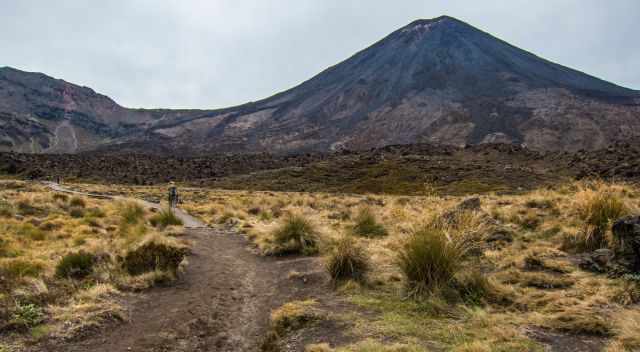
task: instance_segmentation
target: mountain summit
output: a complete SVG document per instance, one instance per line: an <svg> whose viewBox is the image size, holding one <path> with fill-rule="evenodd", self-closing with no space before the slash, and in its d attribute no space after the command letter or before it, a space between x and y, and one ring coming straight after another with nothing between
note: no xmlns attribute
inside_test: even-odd
<svg viewBox="0 0 640 352"><path fill-rule="evenodd" d="M88 145L89 149L106 144L109 148L133 150L151 150L201 152L223 151L228 152L296 152L316 150L357 149L421 142L456 144L499 142L523 144L540 149L568 150L601 148L616 140L640 137L640 93L551 62L513 46L462 21L446 16L414 21L341 63L332 67L294 88L257 102L215 111L124 110L119 113L130 125L126 131L109 131L109 137ZM99 116L87 116L106 123L101 111L95 111ZM8 84L0 73L0 88ZM2 93L0 89L0 102L6 98ZM122 118L108 118L122 122ZM75 125L72 118L67 125ZM5 111L8 105L0 103Z"/></svg>

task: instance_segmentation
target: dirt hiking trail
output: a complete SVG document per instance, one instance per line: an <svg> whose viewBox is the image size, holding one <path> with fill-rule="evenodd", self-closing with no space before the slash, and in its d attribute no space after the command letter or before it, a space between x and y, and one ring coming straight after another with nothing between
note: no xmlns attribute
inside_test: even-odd
<svg viewBox="0 0 640 352"><path fill-rule="evenodd" d="M143 351L258 351L268 329L270 311L289 300L301 295L306 296L310 287L302 287L286 278L290 270L303 271L313 269L318 258L302 258L282 259L261 257L252 252L246 239L235 230L210 228L179 209L177 214L185 224L185 238L193 242L185 273L172 286L154 288L127 299L126 305L129 312L129 321L78 341L55 342L39 347L33 351L94 351L98 352ZM71 191L54 183L47 183L53 191L116 199L116 197L89 194ZM157 208L158 204L138 200L147 206Z"/></svg>

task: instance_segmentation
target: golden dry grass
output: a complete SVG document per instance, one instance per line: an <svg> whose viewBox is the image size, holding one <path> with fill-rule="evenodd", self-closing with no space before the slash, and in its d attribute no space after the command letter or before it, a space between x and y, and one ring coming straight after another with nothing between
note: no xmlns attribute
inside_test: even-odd
<svg viewBox="0 0 640 352"><path fill-rule="evenodd" d="M168 227L163 231L155 230L148 221L152 214L131 202L116 203L109 201L55 193L42 185L13 180L0 182L0 201L5 210L0 225L2 236L0 243L0 275L3 279L0 283L0 325L21 331L31 330L31 335L18 336L18 340L56 336L71 337L105 323L125 319L123 308L118 303L121 290L151 286L157 278L148 273L140 277L130 276L116 260L152 236L177 246L176 239L168 234L181 232L180 228ZM42 314L42 319L32 319L35 313Z"/></svg>
<svg viewBox="0 0 640 352"><path fill-rule="evenodd" d="M348 284L339 288L337 295L359 308L346 312L327 312L350 327L346 333L362 342L344 346L315 345L307 348L312 351L424 351L430 346L437 350L468 351L542 351L542 346L525 332L531 328L547 329L566 334L591 334L610 339L608 351L622 351L635 349L638 321L635 294L624 279L583 271L577 266L577 256L565 246L568 239L584 239L591 222L588 213L598 213L587 206L607 192L612 193L627 212L638 213L640 190L634 185L596 182L578 182L517 195L487 194L480 196L483 211L458 213L454 221L443 221L442 217L465 198L430 193L426 196L377 196L314 193L232 191L191 188L180 188L185 210L212 225L235 228L264 250L272 245L274 231L292 214L302 216L314 224L321 256L330 252L333 244L350 233L361 209L367 209L387 233L386 237L358 237L358 243L366 252L372 269L368 275L370 285ZM460 265L458 281L482 288L480 299L454 300L436 295L407 301L404 289L406 282L398 263L398 253L409 234L424 226L436 227L448 240L464 242L467 254ZM51 247L52 253L66 246L114 253L114 248L127 248L143 238L149 230L132 224L121 235L106 242L96 238L112 231L119 231L120 223L109 220L115 209L103 207L107 217L92 217L98 226L83 218L53 217L46 220L58 235L66 232L59 247ZM1 245L0 252L30 251L34 248L47 252L51 234L45 231L45 240L38 241L31 228L20 229L22 235ZM165 191L163 187L103 187L119 193L158 199L163 199ZM52 273L46 256L27 256L23 253L20 258L34 264L44 263L43 272L34 276L24 275L24 280L38 280ZM508 233L507 239L495 240L494 233ZM92 208L94 200L88 200L85 210ZM604 225L605 237L609 241L608 227ZM101 186L77 185L89 189ZM39 212L23 206L26 211ZM323 314L319 307L314 313ZM607 222L614 215L606 215ZM616 216L624 212L611 212Z"/></svg>

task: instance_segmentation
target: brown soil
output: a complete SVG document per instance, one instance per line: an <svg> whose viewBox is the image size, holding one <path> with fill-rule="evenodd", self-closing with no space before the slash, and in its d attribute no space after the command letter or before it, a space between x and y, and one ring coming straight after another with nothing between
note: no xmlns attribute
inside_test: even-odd
<svg viewBox="0 0 640 352"><path fill-rule="evenodd" d="M575 335L558 333L538 328L533 328L528 331L527 335L533 339L547 346L546 351L555 352L598 352L603 350L607 342L606 338L595 336Z"/></svg>
<svg viewBox="0 0 640 352"><path fill-rule="evenodd" d="M245 237L233 230L210 228L182 212L178 212L186 224L186 238L194 242L186 271L177 282L169 287L154 288L140 295L133 295L126 303L130 313L129 322L111 327L79 341L48 341L33 347L31 351L99 352L128 351L257 351L269 329L269 318L271 310L291 300L298 299L315 298L320 302L339 302L339 298L333 297L324 273L318 271L319 258L308 257L296 258L272 258L255 255ZM323 342L338 342L342 340L339 327L330 324L319 327ZM314 280L291 280L286 275L292 270L303 273ZM297 351L303 350L303 340L288 346L285 350Z"/></svg>

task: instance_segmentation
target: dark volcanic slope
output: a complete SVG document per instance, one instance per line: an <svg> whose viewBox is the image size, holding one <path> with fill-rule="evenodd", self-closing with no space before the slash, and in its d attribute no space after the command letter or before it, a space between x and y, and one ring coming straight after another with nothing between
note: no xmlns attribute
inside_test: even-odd
<svg viewBox="0 0 640 352"><path fill-rule="evenodd" d="M604 81L545 60L511 45L456 19L444 16L435 19L415 21L348 59L294 88L261 101L227 109L186 113L126 111L136 117L134 128L111 139L107 150L144 151L152 150L208 153L212 151L251 152L259 151L280 152L323 151L345 148L356 150L387 145L422 142L455 144L506 142L526 145L534 149L560 150L598 149L618 140L640 138L640 93Z"/></svg>
<svg viewBox="0 0 640 352"><path fill-rule="evenodd" d="M9 150L27 152L67 153L94 149L103 144L128 136L142 138L148 129L155 124L167 121L178 121L182 118L189 118L211 112L192 110L156 110L130 109L122 107L106 96L96 93L92 89L76 85L38 73L26 72L3 66L0 70L0 150Z"/></svg>
<svg viewBox="0 0 640 352"><path fill-rule="evenodd" d="M174 144L193 143L204 151L212 146L225 151L250 150L286 151L347 149L359 149L425 141L452 144L491 142L525 143L532 148L569 150L600 148L615 140L637 136L640 132L640 111L638 93L550 62L512 46L463 22L447 17L432 20L417 21L393 33L379 42L295 88L265 100L217 115L153 132L173 137Z"/></svg>

